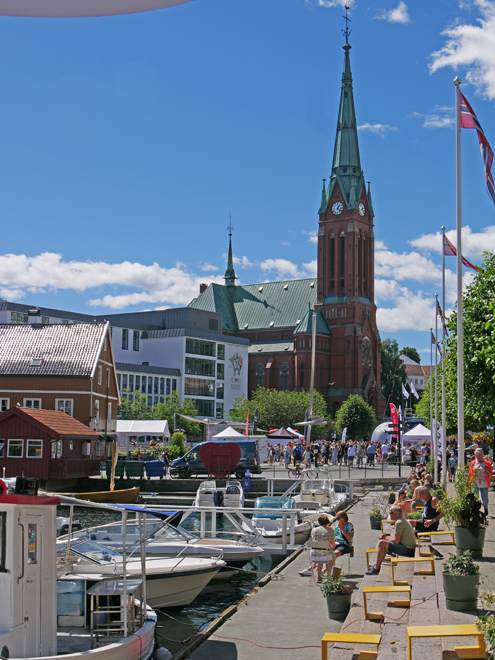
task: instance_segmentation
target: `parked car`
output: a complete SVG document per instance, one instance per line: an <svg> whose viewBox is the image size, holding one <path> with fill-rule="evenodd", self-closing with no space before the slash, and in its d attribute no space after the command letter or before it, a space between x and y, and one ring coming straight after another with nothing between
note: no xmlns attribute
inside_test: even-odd
<svg viewBox="0 0 495 660"><path fill-rule="evenodd" d="M182 457L175 459L171 462L170 473L172 477L176 477L187 478L194 475L208 475L208 470L201 461L200 456L201 447L207 444L225 444L225 442L216 442L209 443L199 443ZM260 474L261 470L257 442L253 440L229 440L226 442L237 444L241 450L241 458L238 464L233 470L237 478L242 479L245 475L246 470L250 470L253 473Z"/></svg>

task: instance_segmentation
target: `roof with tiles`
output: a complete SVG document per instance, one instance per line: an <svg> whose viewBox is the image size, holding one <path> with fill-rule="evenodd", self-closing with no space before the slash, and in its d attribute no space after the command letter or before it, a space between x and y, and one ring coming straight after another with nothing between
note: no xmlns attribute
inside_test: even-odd
<svg viewBox="0 0 495 660"><path fill-rule="evenodd" d="M27 420L31 419L35 422L37 426L41 425L55 436L85 437L99 437L101 435L84 424L63 412L52 410L36 409L16 407L4 412L0 417L0 421L12 415L16 415Z"/></svg>
<svg viewBox="0 0 495 660"><path fill-rule="evenodd" d="M270 353L277 353L292 352L294 349L294 343L291 341L275 341L271 342L266 342L254 343L249 347L248 352L249 354Z"/></svg>
<svg viewBox="0 0 495 660"><path fill-rule="evenodd" d="M7 324L0 324L0 375L33 376L63 376L90 377L99 354L102 341L107 327L107 323L75 323L73 324L23 324L19 325Z"/></svg>
<svg viewBox="0 0 495 660"><path fill-rule="evenodd" d="M308 310L305 316L296 328L293 334L311 334L313 327L313 310ZM332 336L331 330L322 314L318 311L316 314L316 334Z"/></svg>
<svg viewBox="0 0 495 660"><path fill-rule="evenodd" d="M316 278L261 283L231 287L211 283L206 290L189 304L193 307L218 312L223 314L223 329L230 331L287 328L295 328L305 316L309 306L314 307L317 297Z"/></svg>

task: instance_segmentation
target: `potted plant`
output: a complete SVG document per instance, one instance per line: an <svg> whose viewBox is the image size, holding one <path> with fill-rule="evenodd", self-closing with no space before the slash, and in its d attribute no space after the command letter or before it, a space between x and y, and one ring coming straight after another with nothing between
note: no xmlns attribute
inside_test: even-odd
<svg viewBox="0 0 495 660"><path fill-rule="evenodd" d="M331 576L320 584L320 589L327 602L327 606L329 618L339 620L345 618L350 609L352 593L355 585L344 582L343 575L335 578Z"/></svg>
<svg viewBox="0 0 495 660"><path fill-rule="evenodd" d="M488 657L492 659L495 655L495 615L491 612L487 612L486 614L479 616L477 623L476 622L477 628L483 631L485 640L487 647ZM481 594L481 599L485 608L491 607L495 602L495 593L491 592L486 592Z"/></svg>
<svg viewBox="0 0 495 660"><path fill-rule="evenodd" d="M369 514L371 529L377 530L381 529L381 522L384 518L380 510L377 506L373 506L370 510L368 516Z"/></svg>
<svg viewBox="0 0 495 660"><path fill-rule="evenodd" d="M419 511L412 511L407 514L407 519L412 520L419 520L421 519L423 514L422 510L417 510Z"/></svg>
<svg viewBox="0 0 495 660"><path fill-rule="evenodd" d="M479 588L480 572L479 565L473 562L471 551L467 550L458 555L451 555L449 559L443 564L443 583L447 609L457 611L471 611L477 609L477 601Z"/></svg>
<svg viewBox="0 0 495 660"><path fill-rule="evenodd" d="M454 484L455 492L455 498L444 497L439 504L448 526L454 525L456 548L459 555L466 549L471 550L474 558L481 558L483 554L485 531L488 524L486 508L473 493L473 485L468 466L456 469L456 480Z"/></svg>

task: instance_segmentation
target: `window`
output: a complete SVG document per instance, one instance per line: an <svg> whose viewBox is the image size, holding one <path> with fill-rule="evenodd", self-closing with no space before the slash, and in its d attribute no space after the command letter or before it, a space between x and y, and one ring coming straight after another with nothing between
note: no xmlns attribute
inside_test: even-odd
<svg viewBox="0 0 495 660"><path fill-rule="evenodd" d="M203 400L199 399L191 399L198 412L198 416L205 417L214 417L214 401Z"/></svg>
<svg viewBox="0 0 495 660"><path fill-rule="evenodd" d="M119 373L117 373L117 383L119 391L121 391L121 374Z"/></svg>
<svg viewBox="0 0 495 660"><path fill-rule="evenodd" d="M135 390L134 389L134 375L130 374L129 377L129 389L132 394ZM108 373L109 375L109 371L108 369Z"/></svg>
<svg viewBox="0 0 495 660"><path fill-rule="evenodd" d="M73 416L73 399L56 399L55 404L55 410L64 412L68 415Z"/></svg>
<svg viewBox="0 0 495 660"><path fill-rule="evenodd" d="M42 398L32 399L27 399L27 398L23 400L23 407L37 409L41 409Z"/></svg>
<svg viewBox="0 0 495 660"><path fill-rule="evenodd" d="M218 344L217 347L217 358L220 360L225 360L225 345L222 344Z"/></svg>
<svg viewBox="0 0 495 660"><path fill-rule="evenodd" d="M8 449L7 456L13 458L22 458L23 454L23 439L8 439Z"/></svg>
<svg viewBox="0 0 495 660"><path fill-rule="evenodd" d="M191 395L213 397L215 396L215 381L207 379L191 378L185 377L185 389L184 391L185 395Z"/></svg>
<svg viewBox="0 0 495 660"><path fill-rule="evenodd" d="M45 325L45 324L49 324L50 318L47 316L42 316L41 319L42 324Z"/></svg>
<svg viewBox="0 0 495 660"><path fill-rule="evenodd" d="M217 391L216 398L221 400L224 399L224 383L217 383Z"/></svg>
<svg viewBox="0 0 495 660"><path fill-rule="evenodd" d="M129 330L127 329L122 329L122 349L124 350L128 350L129 334Z"/></svg>
<svg viewBox="0 0 495 660"><path fill-rule="evenodd" d="M51 444L51 459L57 459L61 457L62 455L62 441L60 440L54 440Z"/></svg>
<svg viewBox="0 0 495 660"><path fill-rule="evenodd" d="M122 374L122 388L123 390L127 390L128 388L128 374L124 374L126 373Z"/></svg>
<svg viewBox="0 0 495 660"><path fill-rule="evenodd" d="M162 395L163 396L165 392L165 378L161 377L160 380L160 395Z"/></svg>
<svg viewBox="0 0 495 660"><path fill-rule="evenodd" d="M140 335L139 331L135 330L133 332L133 351L139 351L139 345Z"/></svg>
<svg viewBox="0 0 495 660"><path fill-rule="evenodd" d="M217 379L224 379L224 369L225 365L222 363L217 363Z"/></svg>
<svg viewBox="0 0 495 660"><path fill-rule="evenodd" d="M108 402L107 407L107 419L108 423L110 423L112 419L112 402Z"/></svg>
<svg viewBox="0 0 495 660"><path fill-rule="evenodd" d="M345 266L345 236L341 234L340 241L340 288L343 292L344 288Z"/></svg>
<svg viewBox="0 0 495 660"><path fill-rule="evenodd" d="M146 381L147 377L146 376L142 376L141 381L141 393L145 394L146 392Z"/></svg>
<svg viewBox="0 0 495 660"><path fill-rule="evenodd" d="M300 366L299 371L299 382L300 388L304 388L305 384L305 366L303 362Z"/></svg>
<svg viewBox="0 0 495 660"><path fill-rule="evenodd" d="M38 556L37 552L38 546L38 524L28 523L28 564L38 564Z"/></svg>
<svg viewBox="0 0 495 660"><path fill-rule="evenodd" d="M287 391L289 388L289 367L287 363L283 363L281 366L280 371L280 390Z"/></svg>
<svg viewBox="0 0 495 660"><path fill-rule="evenodd" d="M171 380L172 379L168 378L166 380L166 394L167 396L170 395L171 391Z"/></svg>
<svg viewBox="0 0 495 660"><path fill-rule="evenodd" d="M187 357L186 355L185 362L185 373L188 374L206 376L215 376L215 360L204 360L206 359Z"/></svg>
<svg viewBox="0 0 495 660"><path fill-rule="evenodd" d="M28 439L27 443L26 458L42 458L42 440L34 439Z"/></svg>
<svg viewBox="0 0 495 660"><path fill-rule="evenodd" d="M110 385L110 369L106 369L106 387L108 388Z"/></svg>
<svg viewBox="0 0 495 660"><path fill-rule="evenodd" d="M176 391L177 389L177 379L173 378L175 379L172 379L172 391Z"/></svg>
<svg viewBox="0 0 495 660"><path fill-rule="evenodd" d="M141 386L141 377L140 375L136 375L135 378L135 391L139 391Z"/></svg>
<svg viewBox="0 0 495 660"><path fill-rule="evenodd" d="M265 368L263 364L259 363L256 368L256 387L264 387L265 385Z"/></svg>
<svg viewBox="0 0 495 660"><path fill-rule="evenodd" d="M1 398L0 401L0 412L3 412L9 409L10 407L10 399L8 398Z"/></svg>
<svg viewBox="0 0 495 660"><path fill-rule="evenodd" d="M94 415L95 421L95 425L99 425L100 417L99 418L100 408L100 401L98 400L95 401Z"/></svg>
<svg viewBox="0 0 495 660"><path fill-rule="evenodd" d="M216 418L219 419L223 419L223 412L224 408L223 403L217 403L216 406Z"/></svg>
<svg viewBox="0 0 495 660"><path fill-rule="evenodd" d="M207 328L211 331L218 331L219 329L219 323L218 319L214 319L210 318L208 319L209 323L209 328Z"/></svg>
<svg viewBox="0 0 495 660"><path fill-rule="evenodd" d="M27 324L28 322L28 314L17 312L11 312L11 324Z"/></svg>
<svg viewBox="0 0 495 660"><path fill-rule="evenodd" d="M5 439L0 439L0 458L4 458L5 452Z"/></svg>
<svg viewBox="0 0 495 660"><path fill-rule="evenodd" d="M193 354L215 357L215 343L199 340L188 338L186 338L186 353Z"/></svg>

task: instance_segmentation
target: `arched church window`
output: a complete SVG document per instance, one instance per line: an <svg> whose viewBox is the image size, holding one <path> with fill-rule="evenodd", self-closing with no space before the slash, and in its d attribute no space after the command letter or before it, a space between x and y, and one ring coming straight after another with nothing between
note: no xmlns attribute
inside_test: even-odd
<svg viewBox="0 0 495 660"><path fill-rule="evenodd" d="M345 236L343 231L340 236L340 288L342 292L344 289L345 267Z"/></svg>
<svg viewBox="0 0 495 660"><path fill-rule="evenodd" d="M265 368L263 364L259 363L256 368L256 387L264 387L265 385Z"/></svg>
<svg viewBox="0 0 495 660"><path fill-rule="evenodd" d="M288 364L284 362L281 366L280 371L280 390L285 391L289 390L289 368Z"/></svg>
<svg viewBox="0 0 495 660"><path fill-rule="evenodd" d="M305 385L305 366L303 362L300 366L299 371L299 382L300 388L302 388L303 389Z"/></svg>

